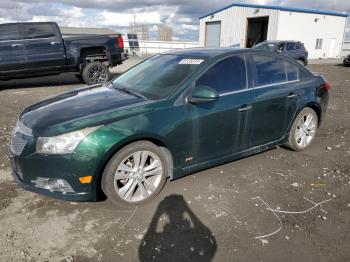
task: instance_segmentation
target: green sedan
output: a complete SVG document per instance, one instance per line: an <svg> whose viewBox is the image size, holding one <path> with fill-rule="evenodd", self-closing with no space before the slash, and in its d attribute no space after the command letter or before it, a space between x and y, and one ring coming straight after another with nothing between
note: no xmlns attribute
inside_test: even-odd
<svg viewBox="0 0 350 262"><path fill-rule="evenodd" d="M161 190L167 179L173 180L182 176L267 150L280 145L286 145L293 150L300 151L308 147L312 141L327 109L330 85L322 76L314 74L288 57L267 51L229 48L215 49L198 48L170 52L152 57L137 65L109 83L73 90L39 102L29 107L21 114L14 130L10 146L13 175L18 184L26 190L70 201L94 201L105 195L116 204L120 206L141 204L154 198Z"/></svg>

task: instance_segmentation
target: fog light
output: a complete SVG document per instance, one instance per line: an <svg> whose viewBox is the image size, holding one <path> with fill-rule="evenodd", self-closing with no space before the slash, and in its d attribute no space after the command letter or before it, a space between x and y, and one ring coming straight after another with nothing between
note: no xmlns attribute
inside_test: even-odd
<svg viewBox="0 0 350 262"><path fill-rule="evenodd" d="M36 177L38 178L34 181L32 181L35 185L35 187L43 189L48 190L51 192L60 192L64 194L67 193L73 193L75 192L68 182L66 180L62 179L45 178L41 177Z"/></svg>

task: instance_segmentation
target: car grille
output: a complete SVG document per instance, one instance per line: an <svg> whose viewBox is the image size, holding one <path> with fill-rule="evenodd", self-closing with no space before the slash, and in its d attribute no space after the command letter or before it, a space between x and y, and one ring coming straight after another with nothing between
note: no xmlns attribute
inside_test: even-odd
<svg viewBox="0 0 350 262"><path fill-rule="evenodd" d="M28 142L17 135L16 134L12 137L10 147L12 153L17 156L21 155L27 143Z"/></svg>

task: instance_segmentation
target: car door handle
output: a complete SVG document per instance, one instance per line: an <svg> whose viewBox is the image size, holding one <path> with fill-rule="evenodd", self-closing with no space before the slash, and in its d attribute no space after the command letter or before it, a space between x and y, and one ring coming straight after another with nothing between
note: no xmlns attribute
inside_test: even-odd
<svg viewBox="0 0 350 262"><path fill-rule="evenodd" d="M15 47L23 46L23 44L13 44L10 46Z"/></svg>
<svg viewBox="0 0 350 262"><path fill-rule="evenodd" d="M51 42L51 46L52 45L60 44L60 42Z"/></svg>
<svg viewBox="0 0 350 262"><path fill-rule="evenodd" d="M296 98L298 95L294 93L290 94L286 97L289 99Z"/></svg>
<svg viewBox="0 0 350 262"><path fill-rule="evenodd" d="M247 106L249 105L245 105L241 106L238 110L240 112L244 112L252 109L252 106L251 105Z"/></svg>

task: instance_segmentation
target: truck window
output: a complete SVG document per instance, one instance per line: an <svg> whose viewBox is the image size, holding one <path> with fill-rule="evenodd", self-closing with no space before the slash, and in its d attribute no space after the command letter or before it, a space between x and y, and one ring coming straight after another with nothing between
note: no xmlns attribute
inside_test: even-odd
<svg viewBox="0 0 350 262"><path fill-rule="evenodd" d="M1 25L0 28L0 41L7 41L18 40L20 39L17 28L17 25L11 24L13 25Z"/></svg>
<svg viewBox="0 0 350 262"><path fill-rule="evenodd" d="M32 39L49 38L56 37L57 33L56 28L54 27L50 24L21 24L20 27L23 35L23 39Z"/></svg>

